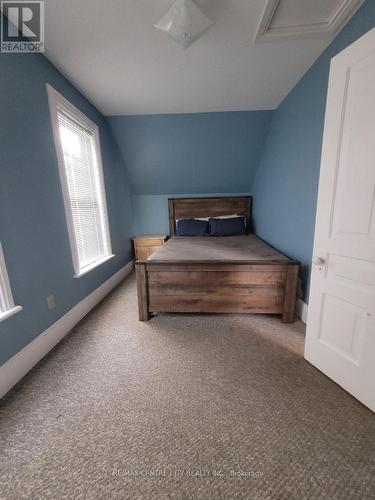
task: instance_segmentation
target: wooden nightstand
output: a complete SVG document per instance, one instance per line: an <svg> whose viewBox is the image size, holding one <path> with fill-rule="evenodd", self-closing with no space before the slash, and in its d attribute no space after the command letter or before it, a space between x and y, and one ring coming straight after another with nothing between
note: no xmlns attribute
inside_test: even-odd
<svg viewBox="0 0 375 500"><path fill-rule="evenodd" d="M168 236L164 235L160 235L158 236L145 236L137 237L133 238L135 254L136 260L144 261L145 260L160 247L161 247L168 238Z"/></svg>

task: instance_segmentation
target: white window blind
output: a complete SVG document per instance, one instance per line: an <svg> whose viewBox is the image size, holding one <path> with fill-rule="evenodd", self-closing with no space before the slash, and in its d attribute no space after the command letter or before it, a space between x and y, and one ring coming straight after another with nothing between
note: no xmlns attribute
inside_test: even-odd
<svg viewBox="0 0 375 500"><path fill-rule="evenodd" d="M55 118L56 134L59 142L58 153L59 153L60 175L62 181L65 207L67 215L69 232L76 276L80 276L98 265L112 256L107 214L104 185L100 156L99 138L96 125L91 122L53 90L55 113L51 116ZM56 93L58 98L56 103Z"/></svg>
<svg viewBox="0 0 375 500"><path fill-rule="evenodd" d="M1 242L0 244L0 321L7 318L12 315L21 310L22 310L22 306L15 306L13 298L8 275L5 263L4 255L2 249Z"/></svg>

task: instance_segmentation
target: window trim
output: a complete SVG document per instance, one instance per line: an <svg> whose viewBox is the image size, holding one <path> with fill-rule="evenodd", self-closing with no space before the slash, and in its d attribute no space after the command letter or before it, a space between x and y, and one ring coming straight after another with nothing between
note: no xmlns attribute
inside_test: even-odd
<svg viewBox="0 0 375 500"><path fill-rule="evenodd" d="M6 309L3 311L0 310L0 322L6 319L15 314L23 309L22 306L15 306L10 284L9 278L6 266L4 255L2 248L1 241L0 243L0 293L3 295Z"/></svg>
<svg viewBox="0 0 375 500"><path fill-rule="evenodd" d="M93 122L88 118L48 83L46 85L52 126L55 146L58 162L60 181L63 197L69 239L74 270L73 278L80 278L105 262L116 256L112 252L112 248L105 187L100 142L99 129L98 125ZM70 204L67 177L62 146L60 136L58 121L58 108L59 106L87 129L92 135L94 139L94 146L97 166L103 190L103 206L104 214L108 235L108 242L109 254L82 268L80 268L72 214Z"/></svg>

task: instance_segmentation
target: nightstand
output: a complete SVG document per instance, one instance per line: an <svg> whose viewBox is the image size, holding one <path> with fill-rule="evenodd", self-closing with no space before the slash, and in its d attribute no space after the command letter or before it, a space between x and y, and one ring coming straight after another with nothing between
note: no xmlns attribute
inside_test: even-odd
<svg viewBox="0 0 375 500"><path fill-rule="evenodd" d="M164 244L168 237L167 235L160 235L158 236L142 236L133 238L135 254L136 260L144 261L145 260L160 247Z"/></svg>

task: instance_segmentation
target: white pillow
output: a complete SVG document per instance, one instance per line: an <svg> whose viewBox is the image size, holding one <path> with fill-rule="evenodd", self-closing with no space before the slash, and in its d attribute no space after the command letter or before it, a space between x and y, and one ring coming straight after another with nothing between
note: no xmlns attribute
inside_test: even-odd
<svg viewBox="0 0 375 500"><path fill-rule="evenodd" d="M234 215L227 215L211 217L201 217L203 218L194 217L195 220L206 221L210 220L209 219L209 218L226 219L235 218L239 216L236 214L232 214ZM181 219L176 219L177 224L179 220L183 220Z"/></svg>
<svg viewBox="0 0 375 500"><path fill-rule="evenodd" d="M232 215L226 215L214 217L214 218L221 219L225 219L236 218L240 216L238 214L234 214Z"/></svg>

